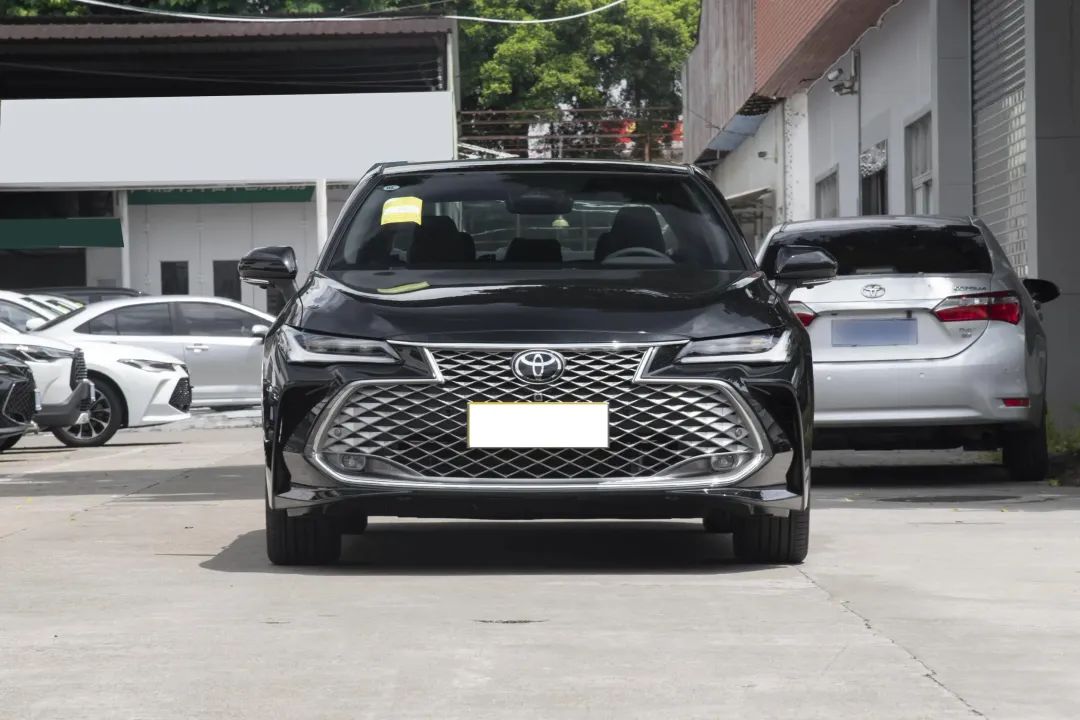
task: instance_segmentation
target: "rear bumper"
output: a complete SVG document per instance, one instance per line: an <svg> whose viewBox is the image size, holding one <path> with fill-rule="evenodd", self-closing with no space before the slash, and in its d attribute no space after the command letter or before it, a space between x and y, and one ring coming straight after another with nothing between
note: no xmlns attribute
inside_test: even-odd
<svg viewBox="0 0 1080 720"><path fill-rule="evenodd" d="M88 408L94 384L88 380L81 380L65 401L54 404L44 404L39 412L34 417L35 424L41 428L68 427L77 423L80 417Z"/></svg>
<svg viewBox="0 0 1080 720"><path fill-rule="evenodd" d="M1028 379L1028 361L1022 333L1010 326L998 332L989 330L967 350L953 357L935 360L826 363L814 363L816 409L815 423L818 428L913 427L993 424L1030 424L1042 416L1043 400L1041 381L1035 389ZM1006 407L1002 398L1030 398L1030 407Z"/></svg>

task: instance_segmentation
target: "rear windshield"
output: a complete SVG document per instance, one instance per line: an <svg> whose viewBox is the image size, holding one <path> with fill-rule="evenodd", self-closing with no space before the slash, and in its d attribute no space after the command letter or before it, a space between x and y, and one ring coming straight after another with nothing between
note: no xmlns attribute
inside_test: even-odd
<svg viewBox="0 0 1080 720"><path fill-rule="evenodd" d="M979 228L959 225L940 227L889 227L779 233L770 242L763 261L764 268L771 266L779 247L794 245L818 247L828 252L838 261L838 275L909 274L943 274L988 273L992 271L990 255Z"/></svg>
<svg viewBox="0 0 1080 720"><path fill-rule="evenodd" d="M498 266L691 266L699 268L738 270L747 266L714 204L689 177L624 173L467 171L452 173L394 175L383 179L348 221L322 269L333 271L403 267L455 267L480 270Z"/></svg>

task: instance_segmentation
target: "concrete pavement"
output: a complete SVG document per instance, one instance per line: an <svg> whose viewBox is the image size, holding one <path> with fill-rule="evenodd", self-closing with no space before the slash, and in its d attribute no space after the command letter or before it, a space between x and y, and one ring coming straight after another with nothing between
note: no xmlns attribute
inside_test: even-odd
<svg viewBox="0 0 1080 720"><path fill-rule="evenodd" d="M0 457L0 718L725 718L1070 718L1080 702L1080 490L1010 484L997 469L955 464L897 466L893 455L828 455L819 470L810 559L801 567L757 567L734 563L728 538L708 535L692 522L501 523L374 519L367 535L349 538L341 565L314 569L273 569L264 556L258 430L123 433L106 448L70 451L48 438L31 438ZM891 467L852 467L867 460Z"/></svg>

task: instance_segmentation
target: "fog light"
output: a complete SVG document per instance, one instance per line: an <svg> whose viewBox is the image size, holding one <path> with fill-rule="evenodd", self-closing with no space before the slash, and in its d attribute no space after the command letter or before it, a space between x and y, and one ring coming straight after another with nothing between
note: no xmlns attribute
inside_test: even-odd
<svg viewBox="0 0 1080 720"><path fill-rule="evenodd" d="M710 458L710 466L712 471L720 473L729 471L736 467L739 461L738 455L719 455Z"/></svg>
<svg viewBox="0 0 1080 720"><path fill-rule="evenodd" d="M340 456L340 464L344 469L352 471L362 471L366 465L366 457L362 455L352 454L344 454Z"/></svg>

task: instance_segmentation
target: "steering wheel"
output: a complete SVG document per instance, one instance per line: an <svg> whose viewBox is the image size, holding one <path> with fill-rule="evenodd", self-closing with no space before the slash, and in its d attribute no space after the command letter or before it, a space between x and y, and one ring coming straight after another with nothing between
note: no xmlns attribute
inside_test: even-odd
<svg viewBox="0 0 1080 720"><path fill-rule="evenodd" d="M647 247L639 246L624 248L611 253L604 258L604 262L610 259L617 259L630 256L648 256L661 258L669 262L673 262L670 256L665 253Z"/></svg>

